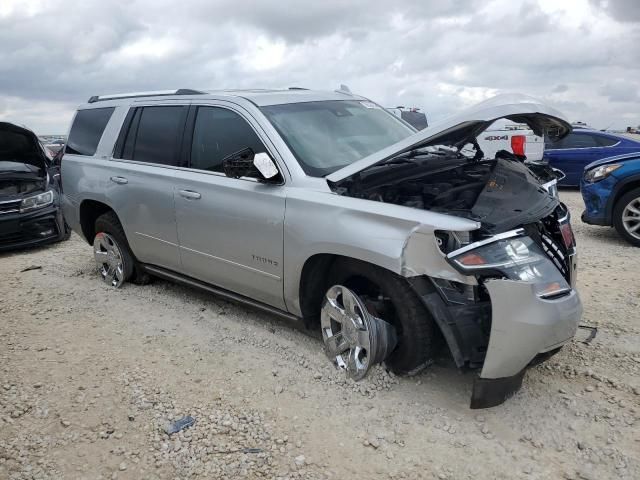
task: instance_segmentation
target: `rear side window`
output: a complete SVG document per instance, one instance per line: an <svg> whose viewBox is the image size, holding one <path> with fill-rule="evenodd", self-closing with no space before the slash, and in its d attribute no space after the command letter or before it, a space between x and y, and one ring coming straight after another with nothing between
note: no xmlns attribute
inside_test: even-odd
<svg viewBox="0 0 640 480"><path fill-rule="evenodd" d="M251 126L240 116L234 112L223 108L209 107L199 107L197 113L193 134L190 167L196 169L223 172L222 161L226 156L248 147L252 148L255 153L265 152L266 149Z"/></svg>
<svg viewBox="0 0 640 480"><path fill-rule="evenodd" d="M187 107L181 106L138 107L133 115L129 124L125 123L124 128L128 128L122 147L120 158L158 164L174 166L178 164L178 147L183 133Z"/></svg>
<svg viewBox="0 0 640 480"><path fill-rule="evenodd" d="M562 149L585 148L595 147L599 146L596 136L588 134L581 134L571 133L557 142L550 142L545 145L545 148L550 149Z"/></svg>
<svg viewBox="0 0 640 480"><path fill-rule="evenodd" d="M596 139L599 146L604 147L612 146L618 143L619 141L618 139L604 136L597 136Z"/></svg>
<svg viewBox="0 0 640 480"><path fill-rule="evenodd" d="M76 115L72 126L69 135L65 149L65 153L90 156L94 155L105 128L114 110L114 107L94 109L79 110Z"/></svg>

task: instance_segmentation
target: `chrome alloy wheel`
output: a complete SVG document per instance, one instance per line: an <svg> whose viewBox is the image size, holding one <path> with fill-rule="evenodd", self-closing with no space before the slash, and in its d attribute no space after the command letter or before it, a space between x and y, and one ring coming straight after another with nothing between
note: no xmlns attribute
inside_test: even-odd
<svg viewBox="0 0 640 480"><path fill-rule="evenodd" d="M626 231L633 237L640 240L640 197L630 201L625 207L622 213L622 223Z"/></svg>
<svg viewBox="0 0 640 480"><path fill-rule="evenodd" d="M326 354L331 359L352 378L357 381L365 377L370 367L383 361L393 349L397 343L395 329L392 325L370 314L362 301L355 293L341 285L335 285L327 291L321 310L321 325Z"/></svg>
<svg viewBox="0 0 640 480"><path fill-rule="evenodd" d="M94 256L98 268L103 280L109 285L118 288L124 283L124 272L122 254L114 238L110 235L100 231L95 237L93 242Z"/></svg>

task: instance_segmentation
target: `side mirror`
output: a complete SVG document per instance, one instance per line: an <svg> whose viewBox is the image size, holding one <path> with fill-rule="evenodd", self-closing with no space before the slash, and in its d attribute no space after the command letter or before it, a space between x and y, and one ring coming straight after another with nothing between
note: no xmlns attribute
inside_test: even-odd
<svg viewBox="0 0 640 480"><path fill-rule="evenodd" d="M267 181L276 177L279 173L275 164L268 154L263 152L255 154L251 148L246 148L231 154L224 158L222 162L225 175L231 178L250 177L257 178L263 181Z"/></svg>
<svg viewBox="0 0 640 480"><path fill-rule="evenodd" d="M268 154L264 152L262 152L254 155L253 164L258 171L259 171L263 178L267 180L275 177L279 174L277 167L274 162Z"/></svg>

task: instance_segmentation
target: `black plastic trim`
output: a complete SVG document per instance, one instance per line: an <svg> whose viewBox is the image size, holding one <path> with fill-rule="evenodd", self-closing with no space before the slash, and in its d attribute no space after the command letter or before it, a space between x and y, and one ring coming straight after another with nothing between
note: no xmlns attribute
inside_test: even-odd
<svg viewBox="0 0 640 480"><path fill-rule="evenodd" d="M142 266L144 270L153 275L172 281L203 290L230 301L242 304L280 317L290 321L300 321L300 318L288 312L261 302L213 285L192 278L157 266L144 264Z"/></svg>
<svg viewBox="0 0 640 480"><path fill-rule="evenodd" d="M605 226L611 226L611 221L605 217L591 217L586 213L588 212L584 211L581 216L581 218L582 222L588 224L592 225Z"/></svg>
<svg viewBox="0 0 640 480"><path fill-rule="evenodd" d="M470 409L479 409L495 407L503 403L517 392L521 387L526 370L526 368L512 376L494 379L486 379L477 377L474 382L472 395L470 405Z"/></svg>

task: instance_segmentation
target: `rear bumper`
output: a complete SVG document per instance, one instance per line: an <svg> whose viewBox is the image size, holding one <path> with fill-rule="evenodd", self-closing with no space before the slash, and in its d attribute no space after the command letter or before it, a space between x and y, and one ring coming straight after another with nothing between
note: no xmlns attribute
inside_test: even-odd
<svg viewBox="0 0 640 480"><path fill-rule="evenodd" d="M61 211L58 206L55 205L28 213L21 213L9 214L0 216L0 251L10 250L31 247L51 243L62 240L65 235L64 219Z"/></svg>
<svg viewBox="0 0 640 480"><path fill-rule="evenodd" d="M566 295L556 299L543 299L537 296L531 283L498 279L486 281L486 286L491 298L492 310L492 321L489 342L483 367L480 376L475 382L471 408L486 408L500 404L520 387L526 367L538 357L557 350L574 337L582 312L582 306L577 292L573 289Z"/></svg>

